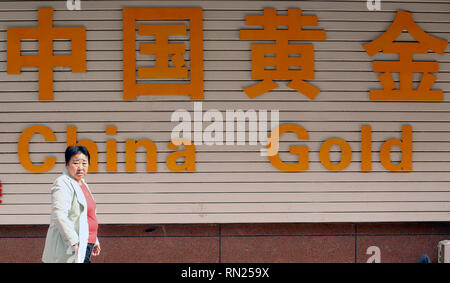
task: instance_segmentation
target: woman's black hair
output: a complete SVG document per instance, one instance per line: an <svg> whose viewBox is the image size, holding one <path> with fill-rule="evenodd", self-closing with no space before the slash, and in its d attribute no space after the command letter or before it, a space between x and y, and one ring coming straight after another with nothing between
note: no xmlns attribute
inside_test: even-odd
<svg viewBox="0 0 450 283"><path fill-rule="evenodd" d="M75 145L74 146L70 146L66 148L65 155L65 159L66 165L68 165L72 157L73 156L79 153L81 153L87 156L88 158L88 162L90 165L90 156L89 152L85 146Z"/></svg>

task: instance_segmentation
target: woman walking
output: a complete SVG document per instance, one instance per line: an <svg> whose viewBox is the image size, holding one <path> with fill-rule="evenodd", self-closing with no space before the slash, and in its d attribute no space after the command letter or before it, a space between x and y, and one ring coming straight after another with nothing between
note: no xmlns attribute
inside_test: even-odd
<svg viewBox="0 0 450 283"><path fill-rule="evenodd" d="M91 255L96 256L100 254L100 245L97 238L98 224L96 216L96 205L89 188L84 179L87 173L90 160L90 155L85 146L69 146L65 152L65 156L66 168L61 176L56 179L51 189L52 201L51 219L46 239L42 258L43 262L60 262L89 263Z"/></svg>

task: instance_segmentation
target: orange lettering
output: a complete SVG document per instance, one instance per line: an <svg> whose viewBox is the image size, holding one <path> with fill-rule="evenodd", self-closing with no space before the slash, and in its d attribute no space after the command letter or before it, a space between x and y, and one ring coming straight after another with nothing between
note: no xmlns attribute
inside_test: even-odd
<svg viewBox="0 0 450 283"><path fill-rule="evenodd" d="M40 125L31 126L24 130L20 136L18 143L18 157L20 162L25 169L31 172L39 173L46 172L52 169L56 162L56 157L46 157L44 163L40 165L35 165L31 162L29 154L29 142L32 136L38 133L44 136L45 141L49 141L53 142L56 141L56 137L53 131L47 127Z"/></svg>
<svg viewBox="0 0 450 283"><path fill-rule="evenodd" d="M117 172L117 141L112 139L113 140L107 140L106 143L106 149L107 147L106 154L107 154L106 158L107 168L107 172ZM109 135L116 135L117 130L117 126L107 126L106 129L106 134Z"/></svg>
<svg viewBox="0 0 450 283"><path fill-rule="evenodd" d="M269 138L269 142L267 146L269 152L268 157L272 165L278 169L284 171L301 171L309 169L309 163L308 148L305 146L290 146L290 153L298 155L298 162L294 164L289 164L284 162L280 159L278 151L279 145L279 140L282 135L287 132L292 132L296 134L298 139L309 139L308 132L302 127L298 125L294 124L286 124L278 127L270 134Z"/></svg>
<svg viewBox="0 0 450 283"><path fill-rule="evenodd" d="M252 44L252 80L263 80L257 84L244 89L245 93L251 98L258 96L271 90L278 86L273 80L292 80L287 86L313 100L321 90L304 80L314 80L314 46L311 44L291 44L290 41L324 41L326 37L325 31L321 30L303 29L303 26L317 26L317 16L306 16L302 15L302 10L298 9L288 9L288 15L277 15L277 10L273 9L264 9L263 15L252 15L246 16L246 25L257 26L262 26L262 29L252 30L240 30L240 40L254 40L275 41L275 44ZM287 26L287 29L279 29L278 26ZM268 54L275 54L275 56L268 56Z"/></svg>
<svg viewBox="0 0 450 283"><path fill-rule="evenodd" d="M380 159L381 163L385 169L392 171L412 171L412 126L402 126L402 140L396 139L391 139L385 142L382 146L380 152ZM402 155L402 161L398 164L393 164L390 157L391 150L393 146L397 146L401 149Z"/></svg>
<svg viewBox="0 0 450 283"><path fill-rule="evenodd" d="M53 68L57 66L71 67L73 72L86 72L86 29L83 27L53 27L53 8L38 8L38 27L16 28L7 28L7 70L8 74L20 74L22 67L38 67L39 71L39 100L53 100ZM39 39L39 47L38 56L21 56L21 39ZM53 39L70 39L72 44L71 55L64 55L53 56Z"/></svg>
<svg viewBox="0 0 450 283"><path fill-rule="evenodd" d="M136 172L136 156L137 148L142 146L146 149L147 155L146 159L147 161L147 172L157 172L157 150L155 144L150 140L146 139L142 139L137 142L136 140L126 140L126 172Z"/></svg>
<svg viewBox="0 0 450 283"><path fill-rule="evenodd" d="M124 100L136 100L137 95L188 95L193 99L203 99L203 21L201 8L123 8L123 63L124 73L123 77L124 95ZM156 38L155 43L140 43L140 55L152 55L156 57L155 66L136 67L136 20L168 20L179 21L179 24L162 25L158 23L152 24L138 24L137 28L139 36L152 36ZM190 35L190 68L186 67L185 60L183 56L186 52L186 45L169 43L169 35ZM174 79L176 83L160 83L159 79ZM137 83L136 72L139 79L143 79L144 83ZM186 19L188 20L190 30L187 34Z"/></svg>
<svg viewBox="0 0 450 283"><path fill-rule="evenodd" d="M322 164L326 169L334 171L339 171L343 170L348 167L351 162L352 156L352 151L350 146L345 140L338 138L332 138L322 143L320 150L320 160ZM334 164L330 159L329 155L331 147L335 145L339 146L341 151L341 160L338 164Z"/></svg>
<svg viewBox="0 0 450 283"><path fill-rule="evenodd" d="M395 53L399 54L399 61L374 61L373 66L374 72L381 72L379 79L383 89L370 90L370 100L407 101L443 101L443 90L431 90L432 85L437 78L430 73L434 72L438 72L438 63L430 61L413 61L413 54L427 54L429 50L442 55L445 51L448 41L441 39L432 36L423 31L413 20L412 13L404 11L397 11L397 15L392 24L385 33L373 41L362 46L371 57L381 51L384 53ZM396 40L405 28L417 42L397 42ZM417 89L413 89L413 72L423 74ZM400 77L399 87L397 89L391 73L399 73Z"/></svg>
<svg viewBox="0 0 450 283"><path fill-rule="evenodd" d="M195 164L195 145L191 141L184 139L177 139L170 142L168 146L169 149L176 149L180 145L184 145L185 150L178 151L171 153L168 157L166 161L167 168L172 171L176 172L185 171L189 171L194 172L196 171ZM177 164L177 158L183 158L185 159L182 165Z"/></svg>

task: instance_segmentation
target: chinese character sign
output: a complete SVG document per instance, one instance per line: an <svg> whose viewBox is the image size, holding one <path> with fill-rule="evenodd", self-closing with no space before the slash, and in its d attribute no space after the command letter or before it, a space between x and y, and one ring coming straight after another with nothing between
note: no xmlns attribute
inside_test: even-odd
<svg viewBox="0 0 450 283"><path fill-rule="evenodd" d="M413 101L443 101L443 90L430 90L436 78L431 72L438 72L438 62L424 61L413 61L413 54L426 54L429 50L442 55L444 52L448 43L447 41L432 36L423 31L414 21L411 13L404 11L398 11L393 23L386 32L372 42L364 45L366 51L371 57L381 51L384 53L395 53L399 54L399 61L374 61L373 66L373 71L382 73L379 77L383 89L379 90L370 90L370 100ZM409 33L417 42L394 42L405 28ZM413 90L413 73L423 73L422 78L417 88ZM397 89L391 73L400 73L400 79L399 88Z"/></svg>
<svg viewBox="0 0 450 283"><path fill-rule="evenodd" d="M40 8L38 11L38 27L14 28L8 28L7 33L7 70L8 74L21 74L21 67L37 67L39 70L39 100L53 100L53 68L57 66L67 67L71 67L73 72L86 72L86 31L84 27L53 27L53 8ZM37 56L21 56L21 40L25 39L37 39L39 43L39 52ZM71 55L53 55L53 39L70 39L72 43Z"/></svg>
<svg viewBox="0 0 450 283"><path fill-rule="evenodd" d="M138 95L186 95L193 99L203 99L203 14L201 8L123 8L123 100L136 100ZM256 29L240 29L240 40L266 41L251 46L252 71L252 79L260 82L243 89L249 98L254 98L278 87L276 80L290 81L287 86L313 100L321 90L309 82L315 78L314 57L314 46L310 43L301 44L297 41L325 41L326 31L319 29L309 29L318 25L317 16L304 16L301 9L288 9L287 14L281 15L274 9L264 9L262 15L246 15L246 25L259 27ZM411 13L399 10L392 24L380 37L362 46L371 57L380 52L398 54L399 61L374 61L372 71L383 73L378 77L383 88L370 90L370 100L405 101L443 101L443 90L432 90L436 77L430 73L438 73L438 63L430 61L413 61L413 54L427 54L429 50L442 55L449 43L445 40L433 37L421 29L414 21ZM86 29L82 27L53 27L53 8L39 8L38 13L38 27L7 28L7 74L20 74L23 67L37 67L39 72L39 100L53 100L53 68L57 66L72 68L72 72L86 72ZM54 39L70 39L72 44L71 55L53 55L53 43ZM26 56L21 54L21 40L38 39L39 46L38 55ZM396 42L403 30L407 30L416 42ZM422 73L420 82L415 90L413 87L413 74ZM391 73L399 73L399 87L394 80Z"/></svg>
<svg viewBox="0 0 450 283"><path fill-rule="evenodd" d="M250 15L246 17L246 24L254 26L262 26L264 29L252 30L240 30L240 40L253 40L276 41L272 44L252 44L252 80L263 80L257 84L244 89L247 95L251 98L261 95L279 86L273 80L291 80L288 86L298 92L303 94L310 99L314 99L321 90L304 80L314 80L314 48L312 44L291 44L290 41L323 41L327 38L324 30L304 30L303 26L317 26L317 16L303 16L301 9L288 9L288 15L277 15L276 9L264 9L264 15ZM287 27L287 29L278 29L283 26Z"/></svg>
<svg viewBox="0 0 450 283"><path fill-rule="evenodd" d="M202 8L123 8L123 55L124 73L123 77L124 95L124 100L135 100L138 95L188 95L193 99L203 99L203 41ZM136 48L137 43L136 26L138 35L149 39L154 38L154 43L139 43L139 54L145 56L155 56L154 66L141 66L137 67ZM184 57L186 50L185 44L179 43L171 43L170 38L174 36L188 35L187 20L189 24L190 66L187 67ZM154 24L137 23L138 20L154 20ZM168 20L176 23L164 24L159 22ZM145 83L138 83L136 78L145 79ZM170 83L166 83L169 79Z"/></svg>

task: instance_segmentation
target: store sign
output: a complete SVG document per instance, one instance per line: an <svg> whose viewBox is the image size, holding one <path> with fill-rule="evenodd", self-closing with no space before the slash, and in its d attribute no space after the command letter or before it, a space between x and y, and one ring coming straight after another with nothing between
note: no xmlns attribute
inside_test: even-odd
<svg viewBox="0 0 450 283"><path fill-rule="evenodd" d="M437 73L439 69L437 62L429 62L425 61L417 62L413 61L413 54L427 54L429 50L441 55L444 54L448 42L446 41L429 35L421 29L414 21L411 13L403 11L398 11L393 23L387 31L375 40L363 46L369 55L373 56L379 52L398 54L400 61L374 61L373 66L374 72L381 72L379 79L383 88L382 90L370 90L370 100L377 100L400 101L443 101L443 90L430 90L436 78L430 73ZM403 30L407 30L409 33L417 42L394 42ZM413 89L413 73L423 73L422 78L417 89ZM396 89L395 83L392 77L392 73L399 73L400 77L400 87Z"/></svg>
<svg viewBox="0 0 450 283"><path fill-rule="evenodd" d="M135 100L142 95L184 95L195 101L204 99L203 80L203 21L201 8L123 8L123 101ZM304 16L301 9L289 9L286 15L280 15L276 9L264 9L262 15L246 15L246 26L252 26L257 28L241 28L240 40L251 41L252 78L255 84L242 90L251 100L278 87L276 80L290 81L288 87L312 101L320 94L320 88L314 85L314 46L312 42L326 40L326 30L310 28L321 26L317 16ZM429 35L416 24L411 13L404 11L398 11L392 25L376 39L362 46L370 57L378 53L398 53L399 61L373 61L373 71L380 74L378 78L383 89L370 89L370 100L397 101L443 101L443 90L431 90L436 78L432 73L438 73L438 63L430 61L413 61L413 54L426 54L429 50L442 55L447 47L447 41ZM7 74L20 74L22 67L37 67L39 71L39 101L53 101L53 68L58 66L71 67L73 72L86 72L86 29L82 27L53 27L53 8L41 8L38 12L38 27L7 28ZM308 141L308 130L297 124L284 124L272 131L267 142L267 154L269 162L280 171L302 171L308 169L308 146L291 146L290 153L298 156L298 163L285 163L278 154L279 139L287 132L294 133L300 141ZM405 124L401 130L401 138L385 140L380 151L380 162L387 171L412 171L413 128ZM18 158L23 167L30 172L46 172L52 169L56 162L56 157L47 157L42 164L32 164L29 155L29 142L32 136L38 134L43 136L47 142L57 141L53 130L43 125L33 125L23 131L18 142ZM348 167L352 159L352 150L348 142L339 138L331 138L322 143L320 149L320 161L327 170L340 171ZM195 140L183 138L170 141L168 149L176 149L183 144L184 150L174 151L166 160L167 167L172 171L195 171ZM150 139L126 140L126 172L135 172L136 148L143 146L147 151L147 172L156 172L156 147ZM371 125L362 125L361 130L361 171L372 171ZM92 154L91 172L97 172L97 147L94 142L88 140L78 141L77 136L77 127L67 126L67 145L84 144ZM107 143L107 172L117 172L117 141L111 138ZM57 56L53 55L52 42L56 39L70 39L72 44L71 55ZM25 39L39 40L39 56L22 56L20 42ZM154 66L137 66L137 37L142 38L155 38L153 43L139 43L138 56L155 56ZM399 147L403 156L400 163L393 163L389 157L393 146ZM173 36L186 38L189 43L189 65L185 60L187 45L170 41ZM340 147L341 159L338 163L330 161L330 149L335 146ZM407 31L417 42L396 42L403 29ZM413 89L413 73L423 73L418 88ZM104 134L114 136L118 130L116 126L107 126ZM400 79L398 88L393 78L392 73L398 73ZM184 157L184 162L181 166L176 160ZM139 20L146 20L145 25ZM147 22L155 21L155 25Z"/></svg>

